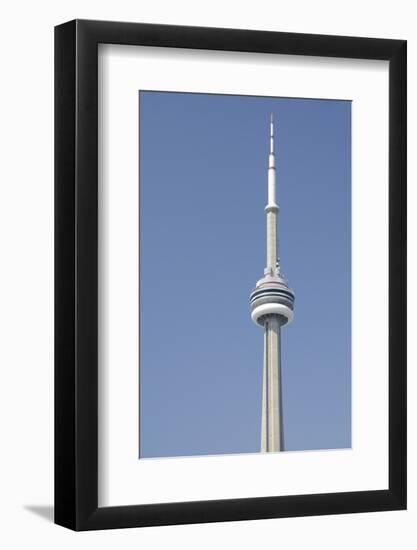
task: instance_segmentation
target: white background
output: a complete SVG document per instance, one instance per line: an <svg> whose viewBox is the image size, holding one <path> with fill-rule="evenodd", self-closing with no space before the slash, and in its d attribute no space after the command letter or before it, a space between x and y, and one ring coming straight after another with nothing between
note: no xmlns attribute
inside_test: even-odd
<svg viewBox="0 0 417 550"><path fill-rule="evenodd" d="M191 50L105 45L99 49L100 168L99 247L99 504L104 506L166 502L380 489L388 488L388 345L388 244L388 82L387 61L342 60L292 56L250 55L238 52L206 52ZM137 460L139 424L138 419L138 335L139 327L138 274L139 257L138 220L138 89L183 90L194 92L317 97L352 99L352 449L270 454L250 454ZM369 225L369 210L374 213Z"/></svg>
<svg viewBox="0 0 417 550"><path fill-rule="evenodd" d="M410 344L409 349L409 511L245 522L223 524L154 528L75 534L47 522L52 501L53 441L53 353L52 349L53 335L53 193L53 25L75 17L305 32L409 39L409 205L409 277L411 282L417 279L416 204L416 158L411 153L417 149L416 122L416 102L417 25L412 2L359 2L339 3L325 0L289 2L229 2L214 0L207 3L153 0L148 2L77 0L59 2L41 1L31 3L17 1L2 12L2 73L0 125L3 152L0 164L0 228L2 254L0 304L1 334L0 359L2 378L0 386L1 451L0 486L1 543L6 548L91 548L92 544L104 548L193 548L233 547L252 548L261 544L285 544L286 548L393 548L415 548L417 537L416 463L417 459L416 386L416 294L414 284L409 291Z"/></svg>

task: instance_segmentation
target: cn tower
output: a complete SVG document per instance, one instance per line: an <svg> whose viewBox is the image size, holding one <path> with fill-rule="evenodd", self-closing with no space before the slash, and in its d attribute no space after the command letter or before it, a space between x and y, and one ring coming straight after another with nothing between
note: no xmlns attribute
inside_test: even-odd
<svg viewBox="0 0 417 550"><path fill-rule="evenodd" d="M276 169L274 143L274 122L271 114L270 127L270 144L268 170L268 202L265 208L266 216L266 267L264 271L264 277L258 281L250 296L251 316L253 321L264 329L263 391L262 396L261 452L278 452L284 449L282 401L281 364L281 328L293 320L294 302L294 293L289 287L281 271L279 254L278 221L279 207L276 200Z"/></svg>

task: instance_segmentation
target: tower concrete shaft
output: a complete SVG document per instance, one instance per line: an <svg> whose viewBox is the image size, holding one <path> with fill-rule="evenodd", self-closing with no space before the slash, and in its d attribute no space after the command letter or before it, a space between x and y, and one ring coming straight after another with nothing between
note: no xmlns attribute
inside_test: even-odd
<svg viewBox="0 0 417 550"><path fill-rule="evenodd" d="M277 452L283 450L282 407L281 372L281 325L279 316L275 315L270 315L265 322L264 346L263 388L262 407L261 446L261 452Z"/></svg>
<svg viewBox="0 0 417 550"><path fill-rule="evenodd" d="M277 275L278 270L277 247L278 244L277 239L276 224L277 226L277 212L273 210L269 210L266 215L267 221L266 236L267 234L267 264L266 262L267 273L273 275Z"/></svg>

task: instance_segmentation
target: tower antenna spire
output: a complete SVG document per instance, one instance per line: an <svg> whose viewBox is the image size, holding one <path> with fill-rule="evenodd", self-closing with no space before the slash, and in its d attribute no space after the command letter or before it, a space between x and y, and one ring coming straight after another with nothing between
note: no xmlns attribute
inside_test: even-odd
<svg viewBox="0 0 417 550"><path fill-rule="evenodd" d="M267 270L271 271L271 274L276 272L277 268L278 252L278 242L277 223L279 207L276 202L276 170L275 161L274 138L274 124L273 115L271 112L270 119L270 143L268 169L268 202L266 207L267 225Z"/></svg>

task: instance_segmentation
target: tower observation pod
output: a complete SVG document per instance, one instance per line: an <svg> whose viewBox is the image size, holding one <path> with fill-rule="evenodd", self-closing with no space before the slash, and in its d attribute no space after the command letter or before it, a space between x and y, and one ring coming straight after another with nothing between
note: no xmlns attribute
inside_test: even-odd
<svg viewBox="0 0 417 550"><path fill-rule="evenodd" d="M266 267L264 271L264 277L259 280L250 296L251 318L258 325L264 328L263 392L262 397L261 448L261 452L278 452L284 450L281 377L281 328L292 321L294 312L294 293L289 287L281 272L278 237L278 221L279 207L276 201L276 169L274 143L274 122L271 114L270 129L270 143L268 173L268 202L265 208L266 216Z"/></svg>

